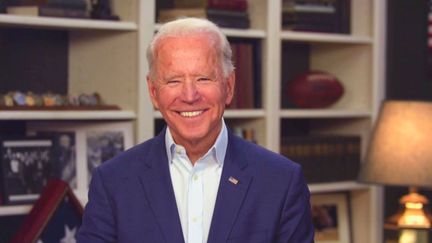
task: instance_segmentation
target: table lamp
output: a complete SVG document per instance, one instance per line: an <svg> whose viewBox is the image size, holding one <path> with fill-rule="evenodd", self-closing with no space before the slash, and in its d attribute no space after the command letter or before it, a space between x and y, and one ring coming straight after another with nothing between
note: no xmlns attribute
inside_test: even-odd
<svg viewBox="0 0 432 243"><path fill-rule="evenodd" d="M398 186L408 186L410 190L409 194L402 197L399 201L403 209L398 213L386 220L386 226L392 226L402 229L427 229L431 227L432 222L432 218L425 208L425 206L428 202L427 198L417 192L417 187L432 187L432 102L412 101L385 101L382 106L371 137L365 161L362 166L359 177L359 181L364 182Z"/></svg>

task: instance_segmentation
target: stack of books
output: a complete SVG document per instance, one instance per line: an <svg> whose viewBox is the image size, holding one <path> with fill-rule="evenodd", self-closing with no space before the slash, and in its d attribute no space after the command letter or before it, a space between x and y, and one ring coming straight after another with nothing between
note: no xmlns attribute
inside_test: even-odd
<svg viewBox="0 0 432 243"><path fill-rule="evenodd" d="M13 4L7 6L5 11L9 14L19 15L34 16L60 17L71 18L89 18L90 16L86 0L47 0L45 1L14 1Z"/></svg>
<svg viewBox="0 0 432 243"><path fill-rule="evenodd" d="M207 18L215 23L221 27L246 29L250 27L250 21L248 11L248 4L247 0L208 0L207 9Z"/></svg>
<svg viewBox="0 0 432 243"><path fill-rule="evenodd" d="M244 29L250 27L250 21L248 11L248 4L247 0L177 0L172 4L158 3L165 8L159 8L157 22L163 23L183 17L190 17L207 18L221 27L232 28L240 28Z"/></svg>
<svg viewBox="0 0 432 243"><path fill-rule="evenodd" d="M336 33L343 33L350 34L350 0L283 0L282 11L282 28L288 30L317 32Z"/></svg>

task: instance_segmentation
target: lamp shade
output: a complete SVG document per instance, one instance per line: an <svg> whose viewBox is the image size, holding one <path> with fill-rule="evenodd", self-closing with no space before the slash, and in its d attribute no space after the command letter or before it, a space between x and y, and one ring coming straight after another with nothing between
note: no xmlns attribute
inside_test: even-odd
<svg viewBox="0 0 432 243"><path fill-rule="evenodd" d="M382 104L379 116L371 137L365 161L362 166L359 177L359 181L390 185L428 187L432 187L432 102L408 101L387 101Z"/></svg>

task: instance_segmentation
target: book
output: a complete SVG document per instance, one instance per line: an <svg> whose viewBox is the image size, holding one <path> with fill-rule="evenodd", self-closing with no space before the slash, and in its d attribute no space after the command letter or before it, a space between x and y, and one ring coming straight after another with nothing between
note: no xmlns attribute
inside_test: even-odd
<svg viewBox="0 0 432 243"><path fill-rule="evenodd" d="M361 140L359 136L351 135L341 136L343 135L321 135L323 136L282 137L281 154L298 163L302 166L305 177L308 183L319 183L326 182L347 181L356 180L360 165L360 142Z"/></svg>
<svg viewBox="0 0 432 243"><path fill-rule="evenodd" d="M250 27L250 22L249 15L247 12L241 11L237 11L223 10L207 8L206 13L208 19L216 24L220 27L233 28L237 28L246 29Z"/></svg>
<svg viewBox="0 0 432 243"><path fill-rule="evenodd" d="M86 0L47 0L47 6L54 7L62 8L75 9L87 10L88 6Z"/></svg>
<svg viewBox="0 0 432 243"><path fill-rule="evenodd" d="M159 23L163 23L171 21L177 19L181 17L189 17L206 18L206 12L205 8L176 8L172 9L163 9L159 10L158 15L158 21Z"/></svg>
<svg viewBox="0 0 432 243"><path fill-rule="evenodd" d="M240 43L236 45L237 52L236 75L236 82L237 86L236 93L238 100L237 99L238 105L237 103L238 108L243 109L249 109L254 108L254 92L253 67L253 52L252 45L248 43Z"/></svg>
<svg viewBox="0 0 432 243"><path fill-rule="evenodd" d="M207 7L211 9L229 10L240 11L246 11L248 8L248 4L247 0L207 0Z"/></svg>
<svg viewBox="0 0 432 243"><path fill-rule="evenodd" d="M205 8L207 3L207 1L205 0L174 0L173 3L174 7L177 8Z"/></svg>
<svg viewBox="0 0 432 243"><path fill-rule="evenodd" d="M13 6L7 7L7 13L16 15L35 16L57 17L72 18L89 18L89 12L85 10L80 9L76 9L60 8L43 5L41 6Z"/></svg>
<svg viewBox="0 0 432 243"><path fill-rule="evenodd" d="M252 40L236 39L231 39L230 43L233 55L232 61L235 68L236 81L235 92L232 103L228 108L233 109L251 109L261 107L261 88L260 70L261 68L260 63L258 59L259 45L258 43Z"/></svg>
<svg viewBox="0 0 432 243"><path fill-rule="evenodd" d="M312 1L290 0L284 0L282 8L282 28L291 30L336 33L350 33L350 0L316 0Z"/></svg>

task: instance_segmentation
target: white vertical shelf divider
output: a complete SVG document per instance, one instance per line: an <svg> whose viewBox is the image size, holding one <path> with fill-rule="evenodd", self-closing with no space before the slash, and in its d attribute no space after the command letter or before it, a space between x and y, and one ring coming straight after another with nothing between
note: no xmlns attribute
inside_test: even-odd
<svg viewBox="0 0 432 243"><path fill-rule="evenodd" d="M137 101L138 103L137 107L138 107L136 127L137 131L137 143L148 139L154 136L155 119L153 115L154 111L153 107L151 103L149 94L147 90L147 85L146 76L148 72L148 65L146 57L146 49L154 34L155 24L155 17L156 1L139 1L139 9L138 24L139 22L138 47L139 57L138 64L138 97Z"/></svg>
<svg viewBox="0 0 432 243"><path fill-rule="evenodd" d="M266 75L264 89L264 106L266 110L266 121L265 125L266 129L267 148L277 152L280 150L280 119L279 115L280 105L280 92L281 54L281 40L280 36L281 32L281 8L282 2L279 0L274 1L270 0L267 3L267 37L264 44L265 58L263 68Z"/></svg>

